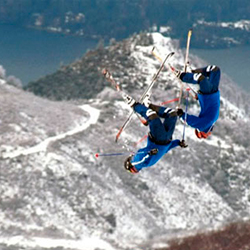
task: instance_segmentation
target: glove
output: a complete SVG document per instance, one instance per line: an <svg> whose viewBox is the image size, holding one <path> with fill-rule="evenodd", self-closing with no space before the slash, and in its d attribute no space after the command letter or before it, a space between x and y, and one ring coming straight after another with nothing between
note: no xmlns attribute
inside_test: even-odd
<svg viewBox="0 0 250 250"><path fill-rule="evenodd" d="M150 98L151 94L149 92L145 97L143 101L143 103L146 107L150 107L149 106L151 103Z"/></svg>
<svg viewBox="0 0 250 250"><path fill-rule="evenodd" d="M172 66L170 66L170 67L172 71L176 76L178 78L180 78L182 72L181 71L176 69Z"/></svg>
<svg viewBox="0 0 250 250"><path fill-rule="evenodd" d="M183 110L179 108L175 109L177 110L173 110L169 112L169 115L170 117L181 116L184 114Z"/></svg>
<svg viewBox="0 0 250 250"><path fill-rule="evenodd" d="M188 146L185 142L185 140L183 140L179 142L179 146L183 148L189 147Z"/></svg>
<svg viewBox="0 0 250 250"><path fill-rule="evenodd" d="M151 149L149 153L149 155L156 155L158 153L158 149L156 148L152 149Z"/></svg>
<svg viewBox="0 0 250 250"><path fill-rule="evenodd" d="M179 70L175 70L174 73L178 79L179 78L180 78L182 72Z"/></svg>
<svg viewBox="0 0 250 250"><path fill-rule="evenodd" d="M122 96L126 104L127 104L131 107L133 107L136 103L136 101L130 96L124 93L123 92Z"/></svg>
<svg viewBox="0 0 250 250"><path fill-rule="evenodd" d="M182 109L180 108L177 109L177 114L178 116L182 116L184 113Z"/></svg>

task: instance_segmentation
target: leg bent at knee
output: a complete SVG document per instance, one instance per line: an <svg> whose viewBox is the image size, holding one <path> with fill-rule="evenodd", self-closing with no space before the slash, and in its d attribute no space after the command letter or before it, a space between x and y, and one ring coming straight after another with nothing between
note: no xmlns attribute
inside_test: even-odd
<svg viewBox="0 0 250 250"><path fill-rule="evenodd" d="M157 111L151 110L153 109L148 109L146 113L147 118L150 120L154 120L154 119L158 118L158 116L156 112Z"/></svg>

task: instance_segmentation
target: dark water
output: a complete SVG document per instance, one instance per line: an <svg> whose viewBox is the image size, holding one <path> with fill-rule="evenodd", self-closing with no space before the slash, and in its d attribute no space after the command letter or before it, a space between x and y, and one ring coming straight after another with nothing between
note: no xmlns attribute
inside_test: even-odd
<svg viewBox="0 0 250 250"><path fill-rule="evenodd" d="M193 54L195 54L206 61L210 64L215 64L219 66L224 73L225 73L236 83L243 89L249 93L250 93L250 46L245 46L243 47L226 49L214 50L208 50L194 49L190 51Z"/></svg>
<svg viewBox="0 0 250 250"><path fill-rule="evenodd" d="M91 49L96 47L98 41L95 41L81 37L66 36L60 34L50 33L43 31L22 28L10 25L0 25L0 63L6 70L7 75L13 75L20 79L24 85L30 81L35 80L41 77L54 72L63 64L68 64L83 56L87 49Z"/></svg>

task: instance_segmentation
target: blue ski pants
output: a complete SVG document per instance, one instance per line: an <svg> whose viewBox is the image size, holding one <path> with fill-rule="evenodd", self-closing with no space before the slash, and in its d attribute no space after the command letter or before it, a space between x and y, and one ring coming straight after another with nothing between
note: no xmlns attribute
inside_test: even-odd
<svg viewBox="0 0 250 250"><path fill-rule="evenodd" d="M177 119L177 117L170 117L168 113L172 110L170 108L160 107L159 111L157 112L154 111L146 107L145 105L141 104L137 104L134 106L134 110L147 120L149 124L150 133L157 143L163 143L172 140L172 135L173 135ZM151 120L151 117L147 115L149 113L153 114L152 113L152 112L156 114ZM161 119L161 118L163 118L163 123Z"/></svg>

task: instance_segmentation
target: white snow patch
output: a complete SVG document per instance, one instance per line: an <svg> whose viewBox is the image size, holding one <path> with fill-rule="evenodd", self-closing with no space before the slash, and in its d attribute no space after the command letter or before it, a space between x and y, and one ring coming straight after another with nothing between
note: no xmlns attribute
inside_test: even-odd
<svg viewBox="0 0 250 250"><path fill-rule="evenodd" d="M97 248L101 250L116 250L109 243L96 237L87 238L79 240L54 239L48 238L44 238L36 237L27 239L22 236L14 236L16 237L0 238L0 242L5 244L9 246L13 245L28 248L37 248L35 247L51 249L52 248L59 248L61 247L67 249L91 250L96 250Z"/></svg>
<svg viewBox="0 0 250 250"><path fill-rule="evenodd" d="M171 45L172 43L172 39L169 37L165 37L161 34L157 32L153 33L152 34L152 35L154 42L155 45L162 46L166 48L166 45ZM170 49L169 46L167 48Z"/></svg>
<svg viewBox="0 0 250 250"><path fill-rule="evenodd" d="M2 85L6 84L6 81L2 79L0 79L0 85Z"/></svg>
<svg viewBox="0 0 250 250"><path fill-rule="evenodd" d="M33 120L32 119L30 116L23 112L19 112L20 115L25 118L29 120Z"/></svg>
<svg viewBox="0 0 250 250"><path fill-rule="evenodd" d="M220 147L222 149L230 149L231 147L232 146L228 144L227 141L223 140L220 138L214 135L212 135L208 138L203 140L204 139L198 139L198 138L196 139L200 142L204 142L209 145L216 147Z"/></svg>
<svg viewBox="0 0 250 250"><path fill-rule="evenodd" d="M13 128L16 132L20 132L22 130L20 126L16 124L9 124L9 127Z"/></svg>
<svg viewBox="0 0 250 250"><path fill-rule="evenodd" d="M235 44L239 44L241 43L237 40L231 37L223 37L223 41L224 40L230 43Z"/></svg>
<svg viewBox="0 0 250 250"><path fill-rule="evenodd" d="M247 122L249 120L246 115L243 109L238 108L238 107L231 103L227 100L224 98L222 97L220 98L223 104L223 107L225 111L230 111L231 115L233 115L233 116L243 120L243 121Z"/></svg>
<svg viewBox="0 0 250 250"><path fill-rule="evenodd" d="M201 143L205 142L207 144L211 146L217 147L221 149L225 149L226 150L231 148L233 146L228 143L228 140L224 140L212 134L211 136L206 139L198 139L195 134L195 129L187 125L185 129L185 137L193 140L197 143ZM176 126L176 130L178 134L182 134L183 132L184 125L183 124L179 124ZM234 144L233 147L235 151L239 151L244 150L244 147Z"/></svg>
<svg viewBox="0 0 250 250"><path fill-rule="evenodd" d="M126 102L120 101L115 101L115 106L119 106L123 109L126 110L131 111L133 110L129 107L130 106L125 103Z"/></svg>
<svg viewBox="0 0 250 250"><path fill-rule="evenodd" d="M166 33L171 31L173 29L169 26L161 26L159 30L160 33Z"/></svg>
<svg viewBox="0 0 250 250"><path fill-rule="evenodd" d="M19 188L17 186L13 187L8 186L8 189L6 189L2 190L2 194L1 195L2 199L11 199L15 197L19 192Z"/></svg>

